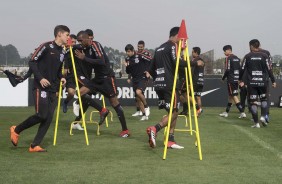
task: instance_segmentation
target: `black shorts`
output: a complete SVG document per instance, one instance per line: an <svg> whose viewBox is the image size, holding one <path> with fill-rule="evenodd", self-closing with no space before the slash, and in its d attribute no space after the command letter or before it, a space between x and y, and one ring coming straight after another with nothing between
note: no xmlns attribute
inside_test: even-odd
<svg viewBox="0 0 282 184"><path fill-rule="evenodd" d="M78 76L78 81L80 89L83 85L84 86L89 89L90 89L90 91L94 93L95 89L94 91L95 85L92 80L88 80L90 79L83 77L85 76Z"/></svg>
<svg viewBox="0 0 282 184"><path fill-rule="evenodd" d="M231 96L238 96L238 83L227 83L228 95Z"/></svg>
<svg viewBox="0 0 282 184"><path fill-rule="evenodd" d="M158 96L159 99L158 102L159 109L165 109L168 113L170 109L170 105L172 96L172 91L164 90L156 90L156 92ZM176 90L175 95L175 97L173 105L173 110L176 110L177 113L180 105L180 101L179 96Z"/></svg>
<svg viewBox="0 0 282 184"><path fill-rule="evenodd" d="M247 86L248 92L248 98L250 102L250 103L258 101L259 98L262 101L266 101L267 99L267 94L266 96L267 91L267 87L253 87L249 85Z"/></svg>
<svg viewBox="0 0 282 184"><path fill-rule="evenodd" d="M35 110L37 115L41 118L45 119L49 116L51 116L52 118L55 109L57 105L57 99L56 92L50 92L39 89L34 89L33 91L33 95L35 103Z"/></svg>
<svg viewBox="0 0 282 184"><path fill-rule="evenodd" d="M93 87L94 85L94 90L97 92L99 92L106 97L109 98L116 96L117 96L117 91L116 82L114 77L108 77L101 79L97 79L95 78L91 80Z"/></svg>
<svg viewBox="0 0 282 184"><path fill-rule="evenodd" d="M66 79L66 89L70 88L75 89L76 87L75 79L73 75L69 76L67 76Z"/></svg>
<svg viewBox="0 0 282 184"><path fill-rule="evenodd" d="M193 85L194 89L194 96L201 96L201 94L203 90L203 86L201 85Z"/></svg>
<svg viewBox="0 0 282 184"><path fill-rule="evenodd" d="M142 79L140 80L135 82L134 80L132 84L133 90L135 93L137 89L141 90L143 93L143 95L145 91L148 83L148 80L144 79Z"/></svg>
<svg viewBox="0 0 282 184"><path fill-rule="evenodd" d="M185 94L187 91L186 80L184 79L179 79L178 84L178 88L177 86L180 95Z"/></svg>

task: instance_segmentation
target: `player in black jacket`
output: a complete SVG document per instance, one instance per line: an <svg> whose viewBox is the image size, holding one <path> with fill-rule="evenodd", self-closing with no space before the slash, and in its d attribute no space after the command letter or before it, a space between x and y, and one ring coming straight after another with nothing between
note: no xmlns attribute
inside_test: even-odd
<svg viewBox="0 0 282 184"><path fill-rule="evenodd" d="M142 56L147 58L148 59L152 60L152 56L150 52L147 50L145 50L145 42L143 40L139 40L137 45L138 51L137 49L137 54L142 54ZM137 100L139 99L134 99L136 100L136 112L131 116L142 116L143 114L141 110L140 112L140 108L144 108L144 107L143 103L139 100L138 102ZM130 85L131 81L131 76L129 73L127 81ZM146 67L146 71L150 65L150 62L145 62L147 63ZM148 79L147 81L148 83L150 79Z"/></svg>
<svg viewBox="0 0 282 184"><path fill-rule="evenodd" d="M165 109L169 114L170 107L174 108L173 109L171 125L169 132L169 136L168 147L173 148L184 148L178 145L177 145L174 139L174 131L177 119L179 106L179 98L177 90L175 94L175 99L173 104L171 104L172 92L173 84L174 80L175 70L177 55L176 57L178 47L177 42L179 41L178 36L179 27L175 27L170 30L169 40L156 49L154 57L152 61L149 69L147 73L147 77L149 77L149 73L153 77L155 90L159 98L159 109ZM149 137L149 144L152 148L156 147L156 140L157 132L168 125L168 114L162 118L160 122L154 126L147 127L147 133ZM187 66L187 63L181 60L180 63L181 66Z"/></svg>
<svg viewBox="0 0 282 184"><path fill-rule="evenodd" d="M26 129L40 123L37 134L34 139L29 148L29 152L45 152L47 151L39 146L45 135L52 121L54 111L57 103L57 98L56 93L58 89L57 83L58 84L60 80L64 85L66 81L62 75L62 66L64 55L63 45L66 45L68 40L70 31L68 27L63 25L59 25L55 27L54 31L55 41L47 42L39 46L34 53L29 63L35 78L34 81L34 93L35 107L36 113L28 118L20 124L16 126L12 126L10 129L11 136L11 140L14 146L17 146L18 142L19 134Z"/></svg>
<svg viewBox="0 0 282 184"><path fill-rule="evenodd" d="M193 58L191 62L192 70L192 76L194 92L195 99L197 104L196 105L197 115L199 116L202 112L203 111L202 109L201 94L203 90L204 82L204 68L205 64L203 60L200 56L201 52L201 49L198 47L193 47L192 52L192 56ZM191 97L190 100L192 100Z"/></svg>
<svg viewBox="0 0 282 184"><path fill-rule="evenodd" d="M147 84L148 80L145 74L145 70L146 72L147 70L151 60L152 59L141 53L135 53L134 48L131 44L127 44L125 48L126 53L127 57L125 58L126 72L126 73L131 75L132 79L132 83L133 89L137 103L139 104L140 110L142 112L142 116L141 121L148 120L148 117L150 113L150 108L149 108L145 97L144 94Z"/></svg>
<svg viewBox="0 0 282 184"><path fill-rule="evenodd" d="M240 113L239 119L240 118L245 118L246 116L243 109L238 97L238 85L240 66L240 60L237 56L232 53L232 46L230 45L225 45L223 48L224 53L226 57L225 68L225 72L222 78L222 81L224 81L226 77L227 79L228 99L228 103L226 109L226 111L220 114L219 115L223 117L228 117L228 114L232 105L232 102L234 102Z"/></svg>
<svg viewBox="0 0 282 184"><path fill-rule="evenodd" d="M88 39L83 39L83 41L87 42L87 41L91 43L91 55L89 52L88 56L84 52L77 50L75 53L77 58L78 58L84 62L86 62L95 65L93 65L95 76L91 81L92 82L88 84L92 86L91 87L90 89L96 92L99 92L109 99L110 103L115 110L119 118L122 128L122 132L121 130L120 136L124 138L131 136L127 127L123 109L117 98L117 91L115 79L113 70L110 67L110 63L108 58L102 46L99 42L95 41L92 41L88 35Z"/></svg>
<svg viewBox="0 0 282 184"><path fill-rule="evenodd" d="M88 33L85 31L80 31L77 35L77 39L80 44L76 46L73 47L74 52L75 56L74 60L80 89L79 88L82 102L83 110L85 113L90 105L91 106L96 109L100 112L100 117L99 124L102 124L104 121L109 112L109 110L105 108L104 108L93 99L92 100L91 95L96 93L94 87L95 87L92 80L92 72L94 67L96 66L105 65L103 60L98 58L99 59L93 59L93 57L95 57L94 53L94 49L91 44L92 44L92 42L89 38ZM78 117L76 117L75 121L79 121L82 117L81 112L80 112L78 103L75 102L73 103L74 109L77 105L77 111L79 111L74 114Z"/></svg>
<svg viewBox="0 0 282 184"><path fill-rule="evenodd" d="M248 92L248 96L250 101L251 107L251 112L253 117L254 123L253 128L260 128L260 124L258 122L258 98L261 102L261 116L260 120L263 126L267 125L265 118L266 113L267 115L267 98L266 94L267 90L267 86L266 88L268 78L270 78L272 83L272 87L276 87L275 79L272 72L269 62L269 57L265 53L261 52L259 48L260 44L258 40L254 39L249 42L251 52L245 56L242 64L242 68L240 72L239 80L241 81L244 72L246 72L246 77ZM245 82L240 82L240 87L243 86Z"/></svg>

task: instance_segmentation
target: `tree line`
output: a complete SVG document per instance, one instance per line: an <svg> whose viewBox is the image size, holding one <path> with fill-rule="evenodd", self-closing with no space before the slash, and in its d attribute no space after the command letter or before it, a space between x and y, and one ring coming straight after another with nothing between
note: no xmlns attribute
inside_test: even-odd
<svg viewBox="0 0 282 184"><path fill-rule="evenodd" d="M25 57L21 58L17 49L14 45L10 44L4 46L0 44L0 66L7 66L5 65L12 66L17 66L21 65L23 66L27 64L29 58L27 57Z"/></svg>

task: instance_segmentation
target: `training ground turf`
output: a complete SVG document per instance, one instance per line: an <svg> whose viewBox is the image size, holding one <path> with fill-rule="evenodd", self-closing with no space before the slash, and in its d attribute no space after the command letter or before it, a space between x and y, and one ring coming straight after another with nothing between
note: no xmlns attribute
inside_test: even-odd
<svg viewBox="0 0 282 184"><path fill-rule="evenodd" d="M202 183L216 184L243 183L249 184L258 183L282 183L282 177L282 109L276 108L271 108L271 122L267 128L253 129L249 113L246 119L238 119L239 114L233 108L227 119L218 116L225 108L204 108L204 113L199 119L200 136L202 147L203 160L199 161L198 150L194 145L195 137L187 133L175 133L177 143L186 148L179 150L168 150L167 159L162 161L163 151L163 131L159 132L157 139L157 147L153 149L149 147L146 129L149 125L154 125L162 116L166 112L151 108L150 120L141 123L138 118L130 116L136 109L132 107L124 107L125 114L129 128L132 134L129 138L119 138L120 126L116 115L114 112L114 122L109 124L109 128L101 127L101 136L96 136L96 126L91 124L87 125L90 146L86 146L84 132L75 130L73 136L69 135L70 122L74 117L70 108L67 114L61 113L58 132L57 145L53 147L53 141L55 118L49 130L42 143L42 147L47 149L48 153L29 153L28 148L36 132L38 125L21 133L17 149L11 144L9 136L9 127L22 121L34 112L34 107L22 108L6 108L0 107L0 183L49 183L112 183L147 184L156 183L160 184L165 183L193 183L197 184ZM184 128L184 119L179 119L177 128Z"/></svg>

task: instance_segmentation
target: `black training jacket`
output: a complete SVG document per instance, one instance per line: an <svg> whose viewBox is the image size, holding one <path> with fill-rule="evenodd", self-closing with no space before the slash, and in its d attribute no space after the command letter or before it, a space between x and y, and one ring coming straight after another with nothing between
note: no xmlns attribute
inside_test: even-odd
<svg viewBox="0 0 282 184"><path fill-rule="evenodd" d="M173 88L173 84L175 71L177 56L177 52L178 48L177 44L171 41L167 41L158 48L156 49L154 57L151 63L148 71L150 73L154 80L154 84L155 90L170 90ZM188 64L182 60L180 60L179 65L184 67Z"/></svg>
<svg viewBox="0 0 282 184"><path fill-rule="evenodd" d="M56 41L51 41L42 44L36 49L32 56L31 60L29 61L29 65L31 69L35 79L34 82L34 88L43 89L40 84L40 80L44 78L48 80L49 81L51 85L43 90L47 91L56 92L58 91L58 86L59 82L62 77L62 65L64 58L65 51L64 50L62 46L58 46L55 42Z"/></svg>
<svg viewBox="0 0 282 184"><path fill-rule="evenodd" d="M240 67L241 69L240 63L240 59L235 55L231 54L230 56L226 57L225 68L225 72L222 78L222 80L226 80L224 79L227 78L227 82L230 83L238 83L239 77Z"/></svg>
<svg viewBox="0 0 282 184"><path fill-rule="evenodd" d="M245 56L242 65L240 73L239 80L241 80L244 73L246 72L246 76L247 84L253 87L265 87L268 79L269 77L274 84L275 80L269 62L269 58L265 53L261 52L251 52L246 55Z"/></svg>

